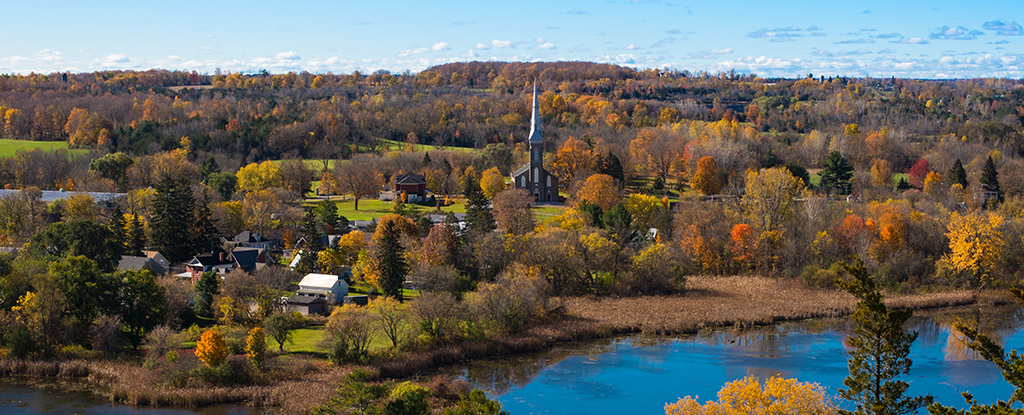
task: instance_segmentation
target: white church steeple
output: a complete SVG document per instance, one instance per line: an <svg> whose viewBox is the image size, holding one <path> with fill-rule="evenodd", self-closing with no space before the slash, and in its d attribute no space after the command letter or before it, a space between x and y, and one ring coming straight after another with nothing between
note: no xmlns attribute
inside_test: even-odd
<svg viewBox="0 0 1024 415"><path fill-rule="evenodd" d="M536 78L534 84L532 111L531 118L531 128L529 138L529 142L541 142L543 139L540 129L540 123L538 99L536 82Z"/></svg>

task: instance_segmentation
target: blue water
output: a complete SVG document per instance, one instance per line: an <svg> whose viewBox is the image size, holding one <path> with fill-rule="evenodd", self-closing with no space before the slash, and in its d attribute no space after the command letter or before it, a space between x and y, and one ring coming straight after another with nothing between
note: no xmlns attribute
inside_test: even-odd
<svg viewBox="0 0 1024 415"><path fill-rule="evenodd" d="M11 415L62 414L101 415L239 415L272 413L267 409L220 405L193 409L175 408L161 408L132 406L112 403L108 400L84 391L78 391L68 385L15 383L5 379L0 381L0 414Z"/></svg>
<svg viewBox="0 0 1024 415"><path fill-rule="evenodd" d="M696 397L700 402L717 399L717 393L724 383L751 375L764 378L774 375L822 384L833 397L848 374L846 336L853 330L848 319L793 323L746 330L723 330L672 339L638 336L558 349L538 355L471 365L463 370L463 376L499 399L511 414L577 414L664 413L664 405L686 396ZM1024 350L1024 331L1020 330L1024 316L1018 307L1004 307L998 310L960 310L912 320L907 327L921 333L911 349L912 369L905 379L912 384L907 394L930 394L943 404L964 407L964 400L958 391L970 391L981 403L1009 398L1013 388L1004 381L994 364L980 359L951 333L949 322L957 318L978 321L979 327L1002 343L1006 348Z"/></svg>

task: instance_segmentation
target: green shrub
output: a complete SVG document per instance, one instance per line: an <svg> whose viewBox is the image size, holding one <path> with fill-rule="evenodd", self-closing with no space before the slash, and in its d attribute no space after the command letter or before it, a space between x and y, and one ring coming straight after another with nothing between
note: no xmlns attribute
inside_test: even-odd
<svg viewBox="0 0 1024 415"><path fill-rule="evenodd" d="M835 288L834 280L842 275L836 270L834 265L828 269L822 269L815 265L808 265L803 270L800 276L806 286L818 288Z"/></svg>
<svg viewBox="0 0 1024 415"><path fill-rule="evenodd" d="M416 384L407 381L398 385L391 391L390 395L391 401L386 404L385 409L385 413L393 415L425 415L430 414L430 402L429 400L431 393L428 389Z"/></svg>

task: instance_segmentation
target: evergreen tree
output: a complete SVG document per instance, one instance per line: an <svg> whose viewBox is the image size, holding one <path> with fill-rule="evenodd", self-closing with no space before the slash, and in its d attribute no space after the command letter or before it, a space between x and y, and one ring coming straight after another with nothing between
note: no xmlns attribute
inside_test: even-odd
<svg viewBox="0 0 1024 415"><path fill-rule="evenodd" d="M422 161L422 165L425 167L429 166L432 162L432 161L429 155L429 152L424 152L424 156Z"/></svg>
<svg viewBox="0 0 1024 415"><path fill-rule="evenodd" d="M603 159L600 165L599 173L608 175L615 179L616 183L622 186L625 181L624 171L619 158L614 153L608 153Z"/></svg>
<svg viewBox="0 0 1024 415"><path fill-rule="evenodd" d="M206 181L210 175L216 173L220 173L221 170L214 156L210 155L204 162L201 169L201 175L203 180Z"/></svg>
<svg viewBox="0 0 1024 415"><path fill-rule="evenodd" d="M845 158L837 151L830 152L822 165L823 169L820 178L820 186L826 189L826 192L831 193L834 191L839 194L845 195L850 193L850 181L853 176L853 168Z"/></svg>
<svg viewBox="0 0 1024 415"><path fill-rule="evenodd" d="M853 265L842 264L854 279L850 282L840 279L835 280L836 284L859 300L853 318L856 326L849 342L853 349L849 353L848 367L850 375L844 380L845 389L839 389L840 397L857 403L857 411L839 411L844 414L896 415L914 413L932 402L932 396L909 397L904 395L910 383L896 379L909 373L912 362L908 357L911 344L916 340L918 332L905 332L903 326L913 313L911 309L891 310L884 305L882 295L873 279L867 272L861 260L857 259Z"/></svg>
<svg viewBox="0 0 1024 415"><path fill-rule="evenodd" d="M468 177L465 179L467 185L466 190L468 198L466 208L466 216L467 228L469 232L477 235L481 235L493 231L496 227L493 215L490 208L489 203L475 179Z"/></svg>
<svg viewBox="0 0 1024 415"><path fill-rule="evenodd" d="M183 261L193 254L193 243L190 233L186 231L192 227L194 220L195 200L187 179L183 178L177 181L170 178L164 178L156 188L156 193L153 198L152 205L151 233L150 237L154 248L162 253L170 262L175 263Z"/></svg>
<svg viewBox="0 0 1024 415"><path fill-rule="evenodd" d="M307 208L306 211L303 222L303 229L305 236L307 249L311 251L316 252L322 251L324 248L322 241L319 224L318 223L316 214L314 212L314 208Z"/></svg>
<svg viewBox="0 0 1024 415"><path fill-rule="evenodd" d="M810 177L808 171L803 166L793 163L788 163L783 166L793 175L793 176L802 180L805 186L810 186Z"/></svg>
<svg viewBox="0 0 1024 415"><path fill-rule="evenodd" d="M143 256L142 250L146 247L145 229L141 220L132 207L131 214L132 219L128 222L128 229L126 237L125 250L124 255L135 256Z"/></svg>
<svg viewBox="0 0 1024 415"><path fill-rule="evenodd" d="M191 235L195 243L196 249L200 252L204 252L208 251L215 252L222 250L219 243L219 232L215 225L216 219L213 218L210 206L210 196L204 187L201 201L196 210L196 218L194 225L191 229Z"/></svg>
<svg viewBox="0 0 1024 415"><path fill-rule="evenodd" d="M215 271L208 271L203 273L194 286L195 298L194 296L193 310L196 315L207 317L212 316L212 310L214 296L219 292L220 277Z"/></svg>
<svg viewBox="0 0 1024 415"><path fill-rule="evenodd" d="M1000 188L998 177L998 172L991 156L989 156L986 160L983 168L983 172L980 181L983 184L989 185L998 191Z"/></svg>
<svg viewBox="0 0 1024 415"><path fill-rule="evenodd" d="M324 225L323 234L332 234L336 233L338 226L337 204L328 200L323 200L318 203L315 208L315 211L320 223Z"/></svg>
<svg viewBox="0 0 1024 415"><path fill-rule="evenodd" d="M965 190L968 186L967 179L967 175L965 170L959 157L955 162L953 166L947 175L947 180L951 185L956 184L960 184Z"/></svg>
<svg viewBox="0 0 1024 415"><path fill-rule="evenodd" d="M896 189L898 192L902 192L910 189L910 185L906 178L901 177L897 183L896 185Z"/></svg>
<svg viewBox="0 0 1024 415"><path fill-rule="evenodd" d="M380 224L378 243L377 249L375 253L376 265L380 280L381 291L387 296L402 300L402 289L409 267L405 259L404 250L400 242L400 232L395 221L388 220Z"/></svg>
<svg viewBox="0 0 1024 415"><path fill-rule="evenodd" d="M125 255L126 248L126 244L128 240L128 232L126 228L126 224L123 213L119 204L116 204L108 226L112 233L113 239L118 249L117 255Z"/></svg>

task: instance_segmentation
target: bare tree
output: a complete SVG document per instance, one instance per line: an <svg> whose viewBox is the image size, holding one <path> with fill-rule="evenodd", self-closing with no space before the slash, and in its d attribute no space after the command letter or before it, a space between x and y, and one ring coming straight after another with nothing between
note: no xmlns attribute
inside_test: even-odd
<svg viewBox="0 0 1024 415"><path fill-rule="evenodd" d="M532 199L526 189L508 189L497 194L493 201L493 209L495 214L495 218L500 226L508 232L518 235L526 234L534 229L534 218L530 206Z"/></svg>
<svg viewBox="0 0 1024 415"><path fill-rule="evenodd" d="M335 168L335 174L340 188L349 193L355 198L355 210L358 210L358 201L362 198L368 198L376 196L380 189L382 182L382 178L377 169L371 156L365 155L358 155L353 157L349 163L338 163Z"/></svg>

